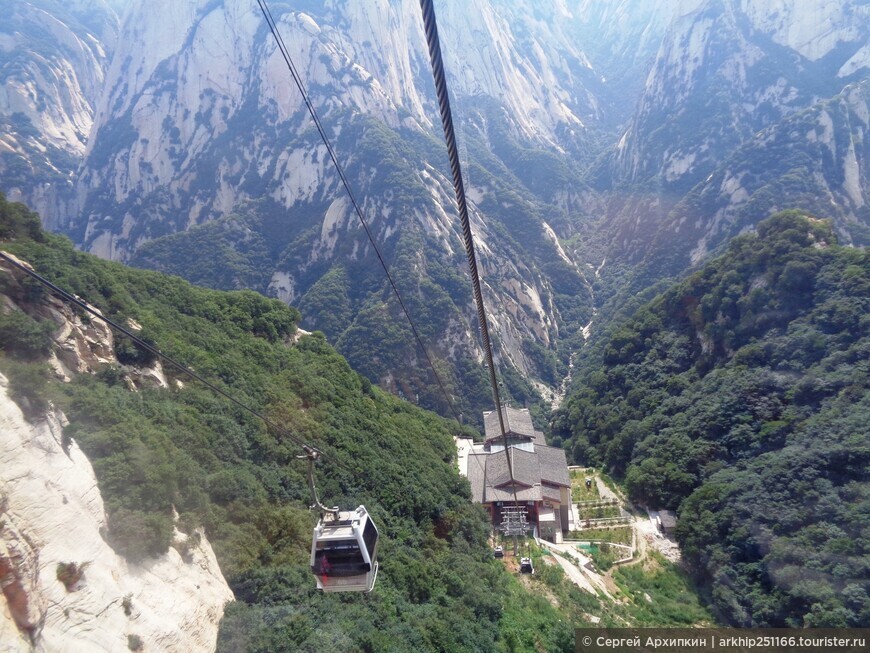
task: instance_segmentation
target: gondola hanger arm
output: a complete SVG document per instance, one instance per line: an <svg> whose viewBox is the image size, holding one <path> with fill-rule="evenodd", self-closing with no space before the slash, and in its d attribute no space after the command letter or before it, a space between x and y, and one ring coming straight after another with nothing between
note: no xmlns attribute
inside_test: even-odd
<svg viewBox="0 0 870 653"><path fill-rule="evenodd" d="M314 474L314 464L321 454L319 450L309 446L303 446L305 454L296 457L302 459L307 459L308 466L307 471L308 483L311 494L312 502L309 507L311 509L317 508L322 514L328 514L334 517L339 513L339 507L327 507L322 504L319 499L317 493Z"/></svg>

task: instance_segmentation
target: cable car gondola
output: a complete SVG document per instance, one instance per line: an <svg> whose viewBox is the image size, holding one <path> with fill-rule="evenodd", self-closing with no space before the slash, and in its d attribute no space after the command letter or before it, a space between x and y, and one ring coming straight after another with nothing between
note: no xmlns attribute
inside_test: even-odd
<svg viewBox="0 0 870 653"><path fill-rule="evenodd" d="M310 563L312 571L317 581L317 588L326 592L358 591L369 592L373 590L378 570L377 553L378 531L364 506L360 505L356 510L324 514L314 529Z"/></svg>
<svg viewBox="0 0 870 653"><path fill-rule="evenodd" d="M361 505L352 511L340 511L337 507L327 508L318 499L314 477L314 464L320 455L319 451L306 445L304 458L308 460L308 481L312 499L311 508L320 509L320 517L313 531L310 561L310 568L317 581L317 588L325 592L371 592L374 587L378 570L377 556L378 530L365 507Z"/></svg>
<svg viewBox="0 0 870 653"><path fill-rule="evenodd" d="M531 558L527 557L522 557L520 563L520 574L533 574L534 572L533 564Z"/></svg>

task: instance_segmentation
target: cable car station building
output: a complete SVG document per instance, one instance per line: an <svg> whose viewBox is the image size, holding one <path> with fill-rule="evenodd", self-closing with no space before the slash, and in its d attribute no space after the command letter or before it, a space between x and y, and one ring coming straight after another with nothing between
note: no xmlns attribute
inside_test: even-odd
<svg viewBox="0 0 870 653"><path fill-rule="evenodd" d="M570 503L571 497L569 473L564 449L546 446L543 433L534 429L528 409L516 409L503 406L502 413L507 434L507 443L516 489L516 499L521 507L526 507L529 525L536 528L540 538L557 543L561 542L563 534L569 530ZM476 445L468 455L467 474L471 487L473 501L481 504L489 510L493 524L497 526L502 523L504 509L513 507L515 500L497 412L484 412L485 440L483 445Z"/></svg>

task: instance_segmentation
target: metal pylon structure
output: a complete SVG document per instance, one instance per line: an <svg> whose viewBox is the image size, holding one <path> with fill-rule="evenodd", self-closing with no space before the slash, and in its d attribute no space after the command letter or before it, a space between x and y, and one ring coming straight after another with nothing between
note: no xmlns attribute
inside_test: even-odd
<svg viewBox="0 0 870 653"><path fill-rule="evenodd" d="M514 545L514 556L518 555L518 537L521 536L525 537L529 526L527 516L527 507L515 505L513 506L504 506L502 509L502 522L499 528L506 537L513 537Z"/></svg>

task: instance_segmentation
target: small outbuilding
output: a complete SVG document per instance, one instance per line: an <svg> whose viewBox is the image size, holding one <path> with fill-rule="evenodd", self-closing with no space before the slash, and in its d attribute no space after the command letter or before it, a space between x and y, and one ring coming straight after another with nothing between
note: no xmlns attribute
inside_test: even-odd
<svg viewBox="0 0 870 653"><path fill-rule="evenodd" d="M672 511L668 510L660 510L658 517L658 527L660 531L666 535L673 536L676 528L677 520L676 514Z"/></svg>

